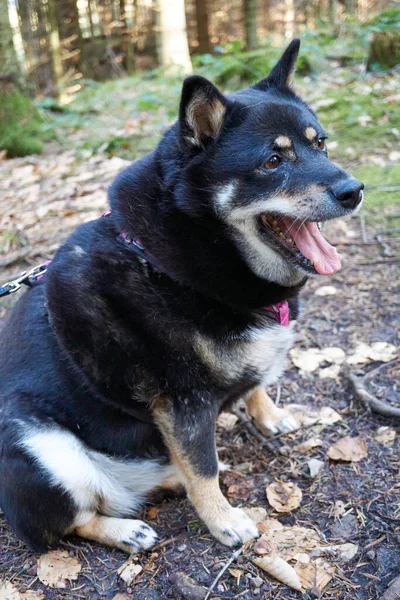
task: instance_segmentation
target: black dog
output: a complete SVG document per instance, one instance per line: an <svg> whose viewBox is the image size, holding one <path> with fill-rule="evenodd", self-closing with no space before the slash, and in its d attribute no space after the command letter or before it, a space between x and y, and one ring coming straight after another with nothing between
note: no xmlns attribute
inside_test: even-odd
<svg viewBox="0 0 400 600"><path fill-rule="evenodd" d="M293 40L267 79L227 98L202 77L191 77L184 82L178 122L168 130L155 151L128 167L110 188L111 215L81 226L59 250L43 281L21 298L2 333L0 364L0 503L13 530L34 549L42 551L66 534L75 533L131 552L152 547L157 534L141 521L123 518L133 514L151 490L181 481L197 511L215 537L229 546L257 536L257 527L241 509L231 507L220 491L214 433L217 414L239 398L248 398L250 414L268 415L268 401L262 389L281 374L298 312L298 293L308 275L331 274L340 268L339 256L320 234L318 222L350 214L361 204L363 185L328 160L324 133L315 115L289 87L300 44Z"/></svg>

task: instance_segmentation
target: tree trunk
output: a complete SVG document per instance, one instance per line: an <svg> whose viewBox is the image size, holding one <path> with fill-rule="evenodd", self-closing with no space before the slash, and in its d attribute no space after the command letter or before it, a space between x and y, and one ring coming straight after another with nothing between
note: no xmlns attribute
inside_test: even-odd
<svg viewBox="0 0 400 600"><path fill-rule="evenodd" d="M181 71L185 73L192 73L192 67L186 30L186 21L184 0L158 0L158 52L160 64L165 68Z"/></svg>
<svg viewBox="0 0 400 600"><path fill-rule="evenodd" d="M244 0L243 5L244 15L245 38L246 46L247 50L255 49L258 45L257 32L257 0Z"/></svg>
<svg viewBox="0 0 400 600"><path fill-rule="evenodd" d="M289 40L293 39L294 35L294 0L285 0L285 39Z"/></svg>
<svg viewBox="0 0 400 600"><path fill-rule="evenodd" d="M55 0L48 0L47 5L47 16L50 28L49 34L50 50L52 64L53 80L53 88L55 95L59 96L61 82L63 71L61 55L61 47L56 14Z"/></svg>
<svg viewBox="0 0 400 600"><path fill-rule="evenodd" d="M337 4L337 0L328 0L328 18L331 25L333 26L336 24Z"/></svg>
<svg viewBox="0 0 400 600"><path fill-rule="evenodd" d="M211 47L209 33L209 26L208 13L207 0L195 0L196 14L196 19L197 29L198 45L197 49L198 53L202 54L211 53Z"/></svg>
<svg viewBox="0 0 400 600"><path fill-rule="evenodd" d="M0 21L0 151L5 150L9 156L20 156L41 151L41 145L37 138L41 128L41 119L33 104L22 88L22 75L13 43L13 34L8 15L8 0L0 0L0 13L2 17Z"/></svg>

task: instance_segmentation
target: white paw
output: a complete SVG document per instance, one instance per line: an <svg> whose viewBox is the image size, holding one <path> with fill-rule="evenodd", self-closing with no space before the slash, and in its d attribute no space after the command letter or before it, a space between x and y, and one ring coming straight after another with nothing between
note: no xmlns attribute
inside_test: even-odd
<svg viewBox="0 0 400 600"><path fill-rule="evenodd" d="M150 549L158 539L157 533L147 524L140 520L121 519L122 523L118 532L119 542L118 547L131 554Z"/></svg>
<svg viewBox="0 0 400 600"><path fill-rule="evenodd" d="M266 418L261 421L254 420L254 422L257 428L265 435L275 435L279 433L288 433L296 430L300 427L291 413L285 409L276 408L276 412L268 418Z"/></svg>
<svg viewBox="0 0 400 600"><path fill-rule="evenodd" d="M222 543L228 546L240 545L260 536L256 525L242 509L229 507L230 508L218 514L220 518L217 518L213 524L208 524L211 533Z"/></svg>

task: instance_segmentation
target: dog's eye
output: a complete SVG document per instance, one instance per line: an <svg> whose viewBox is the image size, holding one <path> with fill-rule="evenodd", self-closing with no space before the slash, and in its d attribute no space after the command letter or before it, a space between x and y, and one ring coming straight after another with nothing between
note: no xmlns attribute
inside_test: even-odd
<svg viewBox="0 0 400 600"><path fill-rule="evenodd" d="M326 138L319 138L317 141L317 145L318 149L323 150L324 150L326 146L325 139Z"/></svg>
<svg viewBox="0 0 400 600"><path fill-rule="evenodd" d="M277 155L272 155L264 165L265 168L271 170L271 169L275 169L279 166L282 161L281 157Z"/></svg>

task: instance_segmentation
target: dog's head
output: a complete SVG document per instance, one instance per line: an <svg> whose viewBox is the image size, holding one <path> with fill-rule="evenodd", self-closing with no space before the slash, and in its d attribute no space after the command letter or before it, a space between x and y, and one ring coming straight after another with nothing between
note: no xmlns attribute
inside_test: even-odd
<svg viewBox="0 0 400 600"><path fill-rule="evenodd" d="M178 201L184 210L211 210L234 241L249 266L258 276L283 285L295 285L306 275L331 274L340 269L340 257L334 248L325 240L320 231L320 222L352 214L361 205L363 185L329 160L326 145L326 136L315 114L290 88L300 43L294 39L268 77L251 87L226 97L209 80L196 76L188 78L184 83L180 107L179 138L182 160L181 182L179 186Z"/></svg>

